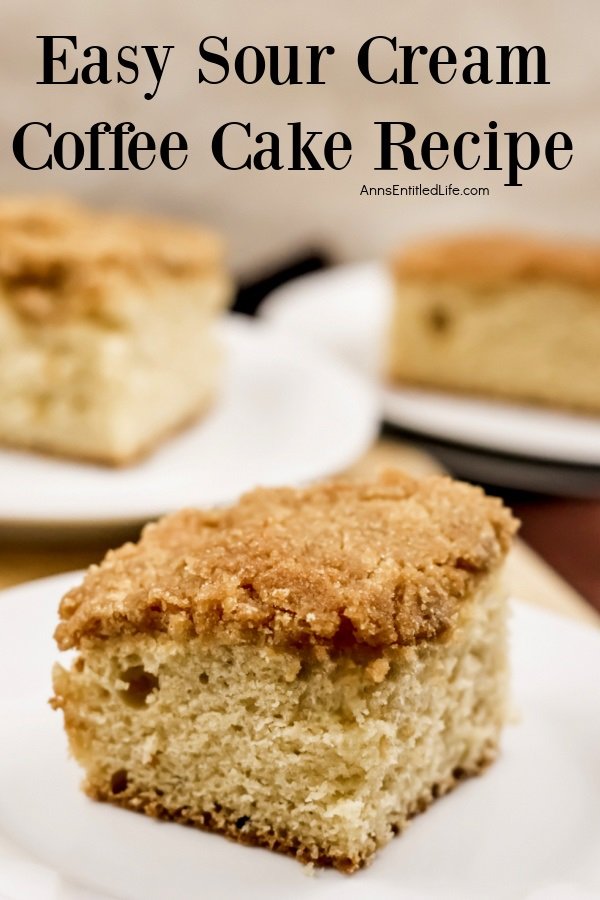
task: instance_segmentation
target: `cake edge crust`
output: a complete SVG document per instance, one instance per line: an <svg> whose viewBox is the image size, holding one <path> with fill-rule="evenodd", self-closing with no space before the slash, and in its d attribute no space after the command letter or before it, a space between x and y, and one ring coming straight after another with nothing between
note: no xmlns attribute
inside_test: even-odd
<svg viewBox="0 0 600 900"><path fill-rule="evenodd" d="M312 865L321 868L333 868L344 874L349 875L370 864L380 850L390 842L374 844L352 857L341 854L337 855L315 844L303 843L289 832L274 833L271 829L248 826L247 821L239 827L240 817L226 814L221 811L193 811L184 807L169 810L162 803L157 789L128 793L126 797L115 794L105 785L95 784L91 779L83 782L83 789L89 798L95 801L109 803L117 807L147 815L151 818L178 823L211 833L219 834L244 845L265 848L294 858L305 865ZM434 784L417 799L410 810L391 824L393 836L397 836L403 832L412 818L424 812L438 799L446 795L466 779L480 775L496 760L500 745L495 741L486 745L477 761L469 768L455 767L445 780Z"/></svg>
<svg viewBox="0 0 600 900"><path fill-rule="evenodd" d="M417 240L390 255L388 265L394 279L400 280L461 283L473 287L493 284L500 280L520 281L524 279L549 280L574 283L587 290L596 290L600 283L600 243L589 240L564 240L557 236L544 236L526 232L493 232L467 232L456 235L445 235Z"/></svg>
<svg viewBox="0 0 600 900"><path fill-rule="evenodd" d="M499 500L484 495L481 489L438 476L417 480L393 468L368 481L333 479L302 489L274 488L253 490L232 506L209 510L182 510L146 527L139 542L110 551L99 566L91 566L81 583L62 597L55 637L59 650L88 646L90 641L149 634L186 640L198 637L215 644L256 644L326 655L364 646L368 652L438 640L454 626L461 608L486 579L500 570L518 523ZM395 562L395 546L379 562L379 581L375 580L370 558L344 577L349 590L354 590L355 603L340 608L341 570L337 556L331 565L321 537L337 539L323 528L318 514L303 520L303 509L331 511L341 523L351 515L356 526L359 512L369 524L381 512L377 503L389 504L397 500L405 532L396 536L400 545L413 517L416 523L427 514L434 550L421 542L412 560ZM279 510L290 511L295 529L282 542L275 523L267 534L268 518ZM298 546L300 526L303 542L310 527L317 536L309 566L305 556L290 560L290 547ZM352 543L340 558L342 564L351 557ZM378 531L375 549L385 539ZM109 604L105 598L111 593L118 600ZM354 586L360 582L362 594L358 597ZM410 503L408 513L399 501ZM436 550L438 534L443 545Z"/></svg>

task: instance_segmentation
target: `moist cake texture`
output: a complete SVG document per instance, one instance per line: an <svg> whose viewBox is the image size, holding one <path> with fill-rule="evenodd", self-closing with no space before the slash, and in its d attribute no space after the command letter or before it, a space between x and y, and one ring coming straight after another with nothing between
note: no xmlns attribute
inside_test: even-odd
<svg viewBox="0 0 600 900"><path fill-rule="evenodd" d="M85 789L92 797L292 853L302 860L354 871L434 799L493 760L504 720L507 684L505 598L499 575L516 524L506 509L476 488L440 477L416 480L395 471L368 482L332 482L302 490L256 490L232 507L214 511L182 511L146 528L140 542L113 551L62 599L56 638L59 648L79 651L71 669L54 668L55 706L62 708L72 753L86 770Z"/></svg>
<svg viewBox="0 0 600 900"><path fill-rule="evenodd" d="M0 201L0 443L116 464L128 462L151 448L160 438L195 418L212 400L218 368L218 351L211 330L212 321L228 300L229 288L223 265L223 248L217 236L198 228L121 214L96 213L62 200L17 198Z"/></svg>
<svg viewBox="0 0 600 900"><path fill-rule="evenodd" d="M443 238L419 242L396 255L391 264L395 283L395 299L388 349L387 370L392 379L407 383L595 412L600 411L600 243L572 242L515 234L484 234Z"/></svg>

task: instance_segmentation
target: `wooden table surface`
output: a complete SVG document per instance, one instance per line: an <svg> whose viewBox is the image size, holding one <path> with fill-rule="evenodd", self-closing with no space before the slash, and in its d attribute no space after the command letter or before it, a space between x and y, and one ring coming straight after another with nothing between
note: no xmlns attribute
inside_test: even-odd
<svg viewBox="0 0 600 900"><path fill-rule="evenodd" d="M122 541L122 535L92 540L88 537L85 541L77 534L62 539L54 535L52 542L36 540L23 536L16 540L3 540L0 544L0 589L41 577L84 567L100 560L108 548ZM600 627L600 617L584 599L521 541L517 540L508 562L508 577L511 594L524 601L586 623ZM417 475L430 474L440 470L433 459L419 450L399 442L385 440L378 443L352 468L352 473L368 473L387 465L397 465ZM137 529L133 529L130 538L135 539Z"/></svg>

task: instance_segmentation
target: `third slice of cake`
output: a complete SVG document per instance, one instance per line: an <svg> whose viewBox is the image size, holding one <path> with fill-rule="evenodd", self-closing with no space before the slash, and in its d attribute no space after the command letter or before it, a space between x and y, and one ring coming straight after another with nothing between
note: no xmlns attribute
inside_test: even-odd
<svg viewBox="0 0 600 900"><path fill-rule="evenodd" d="M256 490L228 509L180 512L146 528L140 542L109 553L62 602L56 638L61 649L77 648L78 655L70 670L56 666L54 705L62 709L72 753L86 771L85 789L91 797L291 853L302 860L354 871L420 812L465 776L477 774L494 759L505 718L507 685L506 602L500 574L516 523L502 504L476 488L441 477L418 480L393 471L367 483L332 482L302 490Z"/></svg>
<svg viewBox="0 0 600 900"><path fill-rule="evenodd" d="M487 235L483 234L429 240L407 248L394 259L395 297L388 354L388 374L395 380L412 384L564 407L589 412L600 412L600 243L576 243L517 235Z"/></svg>

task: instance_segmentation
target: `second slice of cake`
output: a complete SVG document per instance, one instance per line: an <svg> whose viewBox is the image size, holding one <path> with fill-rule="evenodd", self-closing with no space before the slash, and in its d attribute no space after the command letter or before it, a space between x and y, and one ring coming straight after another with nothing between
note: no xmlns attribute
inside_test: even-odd
<svg viewBox="0 0 600 900"><path fill-rule="evenodd" d="M152 449L161 439L196 419L213 400L217 386L219 354L212 331L213 320L229 299L229 280L224 271L221 241L204 229L120 214L94 213L64 201L9 199L0 202L0 443L116 465L128 463Z"/></svg>
<svg viewBox="0 0 600 900"><path fill-rule="evenodd" d="M368 483L334 482L301 490L257 490L226 510L180 512L146 528L140 541L113 552L62 600L56 638L61 649L77 648L78 655L70 670L56 666L54 705L62 709L72 753L86 771L85 790L93 798L288 852L303 860L355 871L419 812L465 777L479 772L494 759L507 708L506 603L500 575L515 524L508 510L478 489L440 476L420 481L392 471Z"/></svg>

